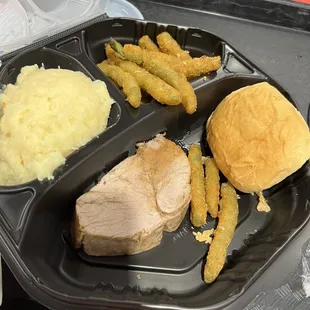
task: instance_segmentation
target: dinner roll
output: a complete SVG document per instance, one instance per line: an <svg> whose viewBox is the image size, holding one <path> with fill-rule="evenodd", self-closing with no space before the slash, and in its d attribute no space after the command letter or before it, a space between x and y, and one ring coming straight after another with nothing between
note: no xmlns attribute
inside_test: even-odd
<svg viewBox="0 0 310 310"><path fill-rule="evenodd" d="M278 183L299 169L310 158L310 139L309 128L302 116L290 102L275 88L266 82L262 82L251 86L244 87L228 95L217 107L208 120L207 125L207 140L217 165L234 187L243 192L259 192Z"/></svg>

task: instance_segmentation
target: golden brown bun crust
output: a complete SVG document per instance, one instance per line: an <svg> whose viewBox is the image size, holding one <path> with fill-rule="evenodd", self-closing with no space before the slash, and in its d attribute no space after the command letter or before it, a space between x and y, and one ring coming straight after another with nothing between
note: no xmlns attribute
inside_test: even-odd
<svg viewBox="0 0 310 310"><path fill-rule="evenodd" d="M300 168L310 158L310 136L308 126L301 115L289 101L275 88L266 82L262 82L251 86L244 87L228 95L218 106L207 121L207 140L218 167L231 183L235 187L243 192L258 192L271 187L284 179Z"/></svg>

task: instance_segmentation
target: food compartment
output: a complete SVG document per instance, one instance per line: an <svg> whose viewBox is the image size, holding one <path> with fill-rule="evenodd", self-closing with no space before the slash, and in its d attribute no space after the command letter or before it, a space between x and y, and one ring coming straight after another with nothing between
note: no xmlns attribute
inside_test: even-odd
<svg viewBox="0 0 310 310"><path fill-rule="evenodd" d="M193 57L198 57L203 55L212 56L222 56L223 54L222 40L217 36L202 30L194 29L188 29L183 27L140 21L136 21L128 19L122 19L114 18L89 27L85 31L85 39L86 49L91 59L96 63L101 62L104 58L104 45L109 42L111 37L123 44L129 43L137 45L139 39L144 35L148 35L156 43L156 36L162 32L166 31L170 33L173 38L180 44L181 48L188 50Z"/></svg>
<svg viewBox="0 0 310 310"><path fill-rule="evenodd" d="M162 32L167 31L179 44L182 48L189 51L192 57L199 57L203 55L210 56L222 56L222 62L225 57L225 44L220 38L215 35L208 32L197 29L189 29L176 26L162 24L158 24L150 22L136 21L124 19L112 19L104 22L104 27L91 26L86 29L84 34L86 50L93 62L98 63L102 61L106 58L105 53L105 44L109 42L111 37L113 38L122 44L133 44L137 45L139 39L144 35L148 35L156 44L156 36ZM204 74L196 78L191 78L191 82L203 79L204 83L206 79L211 80L222 75L222 67L215 72Z"/></svg>
<svg viewBox="0 0 310 310"><path fill-rule="evenodd" d="M205 129L206 121L218 103L227 95L236 89L262 81L260 78L230 77L210 84L208 88L197 89L198 111L192 115L187 115L181 106L162 109L158 110L108 141L100 150L80 162L32 204L32 215L28 220L20 246L20 257L42 291L49 293L45 303L55 308L59 299L66 295L66 308L73 309L75 302L81 302L87 308L114 302L119 302L136 307L143 302L145 307L159 304L164 307L170 305L179 308L190 309L209 306L213 309L221 309L224 304L229 304L240 295L271 262L284 247L301 229L309 219L308 197L307 190L310 184L308 164L280 184L267 191L265 195L270 204L271 212L263 213L256 211L257 200L255 196L240 193L239 206L240 210L238 226L228 252L226 266L216 281L209 286L202 281L202 270L208 246L195 240L192 232L198 230L192 228L187 214L179 228L175 232L165 233L160 245L152 250L132 256L108 257L93 257L73 248L69 228L73 215L76 199L114 166L135 152L135 143L152 139L157 133L166 133L166 137L176 142L186 152L190 144L201 142L204 155L210 154L205 141ZM210 218L208 223L202 230L213 227L214 222Z"/></svg>
<svg viewBox="0 0 310 310"><path fill-rule="evenodd" d="M2 85L15 84L17 77L24 66L36 64L40 67L42 66L47 69L52 68L59 68L82 72L93 80L95 79L91 72L81 63L70 56L63 53L46 48L42 48L42 49L26 52L14 58L5 65L0 74L0 82ZM110 95L115 101L111 108L108 120L108 124L106 130L98 136L93 138L87 145L88 146L92 145L93 147L101 145L103 141L100 139L104 139L104 135L113 127L118 123L121 117L121 109L118 93L110 82L106 80L106 84ZM63 165L55 170L56 179L63 171L64 169ZM96 70L97 78L105 81L105 77ZM78 150L72 153L68 156L70 159L73 154L88 147L83 146ZM66 164L67 167L72 160L69 159Z"/></svg>
<svg viewBox="0 0 310 310"><path fill-rule="evenodd" d="M254 75L258 75L263 76L255 66L236 51L226 42L217 36L204 30L174 26L173 25L159 24L148 22L114 18L100 23L105 26L100 27L96 25L88 27L83 33L83 42L85 51L93 62L97 64L106 59L105 50L105 46L112 38L122 44L132 44L137 45L140 38L147 34L156 45L156 36L163 32L167 32L177 41L181 48L188 51L192 57L200 57L204 55L211 57L217 56L221 56L221 66L218 70L209 72L195 77L188 77L188 80L194 89L206 86L215 80L224 78L236 74L240 74L249 76ZM143 91L142 102L147 103L152 102L152 97Z"/></svg>

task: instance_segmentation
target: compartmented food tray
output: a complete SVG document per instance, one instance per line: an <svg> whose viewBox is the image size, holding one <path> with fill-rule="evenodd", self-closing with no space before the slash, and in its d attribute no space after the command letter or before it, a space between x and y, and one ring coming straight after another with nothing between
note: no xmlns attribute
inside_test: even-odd
<svg viewBox="0 0 310 310"><path fill-rule="evenodd" d="M57 170L53 181L34 181L18 186L0 187L0 250L5 260L24 289L38 301L53 309L100 309L112 307L119 309L150 309L156 307L167 309L221 309L238 298L271 263L285 247L301 230L309 220L309 163L305 164L302 168L279 184L264 192L271 208L269 213L256 211L257 199L254 195L240 193L238 226L228 250L228 255L225 267L215 282L209 285L203 282L201 274L208 246L195 240L192 231L198 231L191 226L188 213L177 231L164 234L161 244L150 251L131 256L105 257L93 257L73 248L69 228L73 216L76 199L98 181L100 177L136 151L136 143L151 139L160 133L166 133L166 137L174 141L187 153L190 144L200 142L205 156L211 153L206 144L205 127L208 117L224 97L233 91L245 86L265 81L276 87L296 107L294 99L274 80L218 36L203 30L125 19L107 19L40 47L24 51L5 62L0 74L0 84L15 83L21 68L26 65L43 64L45 68L62 68L83 72L92 79L103 80L115 101L110 114L108 130L68 157L66 164ZM191 82L198 99L198 110L192 115L186 114L182 106L170 107L161 105L154 101L143 104L139 109L134 109L127 103L123 94L95 65L105 58L104 46L112 37L121 43L135 43L146 33L153 39L162 31L168 31L192 56L209 55L219 55L222 59L222 65L218 71L195 79ZM210 218L202 230L214 227L214 221Z"/></svg>

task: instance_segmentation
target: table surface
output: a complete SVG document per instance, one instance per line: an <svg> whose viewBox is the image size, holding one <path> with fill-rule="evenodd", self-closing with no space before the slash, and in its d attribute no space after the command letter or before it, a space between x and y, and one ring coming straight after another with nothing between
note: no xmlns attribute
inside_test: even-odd
<svg viewBox="0 0 310 310"><path fill-rule="evenodd" d="M303 31L273 26L219 15L208 12L200 12L193 9L186 9L145 0L132 0L131 2L139 8L146 20L201 28L215 33L227 41L260 67L266 71L288 90L297 101L300 106L302 115L306 118L310 99L310 33ZM300 258L302 246L310 236L310 223L300 234L262 275L233 306L226 309L244 309L259 293L277 288L284 284L295 274ZM7 272L4 276L4 306L0 309L16 309L17 307L10 303L7 296L11 287L5 283L5 279L11 277ZM258 307L252 304L245 309L250 310L274 309L276 308ZM28 309L42 309L31 304ZM280 309L294 309L289 306ZM310 303L304 309L310 308ZM26 309L24 303L21 309Z"/></svg>

